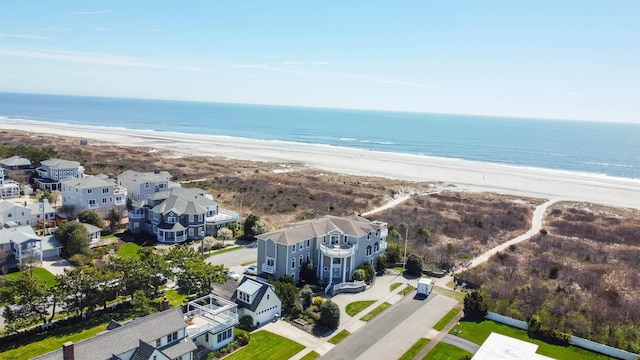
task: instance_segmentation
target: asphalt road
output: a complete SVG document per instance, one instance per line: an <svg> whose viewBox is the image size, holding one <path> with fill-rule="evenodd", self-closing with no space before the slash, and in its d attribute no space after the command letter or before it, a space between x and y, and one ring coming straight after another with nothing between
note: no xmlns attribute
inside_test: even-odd
<svg viewBox="0 0 640 360"><path fill-rule="evenodd" d="M397 359L431 328L435 323L455 305L456 301L440 295L433 293L425 300L417 300L410 296L403 299L348 337L320 358L324 360L346 360L361 359L365 360L386 359Z"/></svg>
<svg viewBox="0 0 640 360"><path fill-rule="evenodd" d="M250 262L257 262L257 247L250 248L246 248L246 247L241 249L227 252L211 256L205 259L205 262L214 265L222 265L232 270L241 275L243 274L245 266L240 265Z"/></svg>

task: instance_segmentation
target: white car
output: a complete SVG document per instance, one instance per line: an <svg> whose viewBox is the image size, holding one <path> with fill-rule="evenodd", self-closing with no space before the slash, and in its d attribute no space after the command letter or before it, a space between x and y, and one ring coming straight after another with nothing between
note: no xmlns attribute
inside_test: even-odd
<svg viewBox="0 0 640 360"><path fill-rule="evenodd" d="M246 273L250 275L256 275L258 274L257 265L250 265L252 266L248 266L245 270L245 274Z"/></svg>
<svg viewBox="0 0 640 360"><path fill-rule="evenodd" d="M234 270L229 270L227 273L228 276L232 279L236 281L238 281L240 279L240 275L233 271Z"/></svg>

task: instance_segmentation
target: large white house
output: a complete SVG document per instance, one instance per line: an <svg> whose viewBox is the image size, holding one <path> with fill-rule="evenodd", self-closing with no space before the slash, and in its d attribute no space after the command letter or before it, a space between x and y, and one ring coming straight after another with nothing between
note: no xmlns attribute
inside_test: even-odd
<svg viewBox="0 0 640 360"><path fill-rule="evenodd" d="M105 218L111 209L115 208L122 211L126 205L126 196L127 190L116 185L113 179L94 176L89 176L81 178L67 178L61 181L62 189L62 202L63 206L73 206L76 211L88 209L96 212Z"/></svg>
<svg viewBox="0 0 640 360"><path fill-rule="evenodd" d="M384 252L387 246L386 239L388 232L386 223L375 221L370 221L362 217L356 216L346 217L324 216L289 225L282 229L263 234L257 236L258 259L257 257L258 272L272 278L278 279L286 275L292 276L296 282L300 280L300 273L305 263L312 262L317 268L317 276L328 284L325 291L329 291L334 286L342 286L351 280L352 272L361 266L366 260L374 264L379 254Z"/></svg>
<svg viewBox="0 0 640 360"><path fill-rule="evenodd" d="M134 234L143 232L156 235L158 241L164 243L180 243L190 239L200 239L208 235L215 236L218 229L238 220L240 216L234 212L219 208L219 203L201 189L193 188L178 188L154 193L139 201L133 202L132 209L129 213L129 228Z"/></svg>
<svg viewBox="0 0 640 360"><path fill-rule="evenodd" d="M106 330L86 340L76 343L66 342L61 349L34 358L38 360L156 360L192 360L201 358L197 353L199 346L212 350L216 350L233 341L238 320L236 304L212 295L204 297L188 302L186 314L182 312L180 307L168 308L168 301L163 302L163 311L140 318L121 323L112 320Z"/></svg>
<svg viewBox="0 0 640 360"><path fill-rule="evenodd" d="M29 226L34 227L36 226L36 219L32 213L32 209L27 206L23 206L9 201L2 200L0 203L0 227L9 227L29 225Z"/></svg>
<svg viewBox="0 0 640 360"><path fill-rule="evenodd" d="M60 181L69 177L80 178L84 176L84 169L79 162L53 158L41 162L41 166L36 169L38 176L34 180L40 189L53 191L56 190L61 190Z"/></svg>
<svg viewBox="0 0 640 360"><path fill-rule="evenodd" d="M122 187L126 188L128 193L127 196L133 201L138 201L144 199L148 196L158 192L167 190L171 187L180 187L179 184L170 183L171 175L166 171L155 170L154 172L139 172L131 170L128 170L117 176L117 184Z"/></svg>
<svg viewBox="0 0 640 360"><path fill-rule="evenodd" d="M6 177L6 172L5 168L0 167L0 198L7 198L16 197L20 195L20 184L17 182Z"/></svg>

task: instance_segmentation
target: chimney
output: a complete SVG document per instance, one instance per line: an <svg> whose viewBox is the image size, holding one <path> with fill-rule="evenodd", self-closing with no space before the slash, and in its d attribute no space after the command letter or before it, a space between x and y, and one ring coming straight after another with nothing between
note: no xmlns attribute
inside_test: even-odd
<svg viewBox="0 0 640 360"><path fill-rule="evenodd" d="M75 356L74 355L74 343L70 341L63 344L63 360L74 360Z"/></svg>
<svg viewBox="0 0 640 360"><path fill-rule="evenodd" d="M169 302L167 298L165 297L164 297L161 303L161 307L162 311L168 310L169 308Z"/></svg>

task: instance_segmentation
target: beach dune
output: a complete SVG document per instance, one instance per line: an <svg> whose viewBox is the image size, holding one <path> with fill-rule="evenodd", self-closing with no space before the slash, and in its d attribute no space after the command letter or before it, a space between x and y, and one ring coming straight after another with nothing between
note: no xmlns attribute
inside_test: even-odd
<svg viewBox="0 0 640 360"><path fill-rule="evenodd" d="M544 169L519 167L446 158L355 149L324 145L206 135L124 129L0 118L1 129L74 137L111 143L123 146L138 146L170 150L188 155L211 156L266 162L299 162L314 168L353 175L374 176L413 181L442 182L455 185L463 190L476 191L485 191L560 200L577 201L624 207L640 208L640 179L619 178L602 175Z"/></svg>

